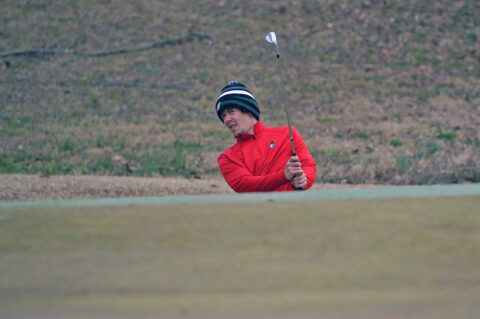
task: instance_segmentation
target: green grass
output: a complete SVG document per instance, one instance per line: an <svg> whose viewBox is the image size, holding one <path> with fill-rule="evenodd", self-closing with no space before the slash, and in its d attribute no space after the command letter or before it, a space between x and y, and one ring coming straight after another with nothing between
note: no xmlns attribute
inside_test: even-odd
<svg viewBox="0 0 480 319"><path fill-rule="evenodd" d="M87 208L0 208L0 305L6 318L63 317L80 318L86 313L95 318L167 317L224 318L242 317L265 318L401 318L406 314L415 318L473 318L477 315L480 289L479 217L477 212L480 202L478 197L302 202L222 204L197 204Z"/></svg>
<svg viewBox="0 0 480 319"><path fill-rule="evenodd" d="M391 141L390 139L390 144L391 146L396 148L402 146L403 144L404 143L400 140L396 139L392 139Z"/></svg>
<svg viewBox="0 0 480 319"><path fill-rule="evenodd" d="M436 136L437 139L442 139L450 141L456 140L454 139L458 136L457 135L455 132L451 132L439 131Z"/></svg>
<svg viewBox="0 0 480 319"><path fill-rule="evenodd" d="M413 160L412 156L410 156L403 154L401 154L397 156L396 160L397 168L400 174L406 173L410 168L412 166Z"/></svg>

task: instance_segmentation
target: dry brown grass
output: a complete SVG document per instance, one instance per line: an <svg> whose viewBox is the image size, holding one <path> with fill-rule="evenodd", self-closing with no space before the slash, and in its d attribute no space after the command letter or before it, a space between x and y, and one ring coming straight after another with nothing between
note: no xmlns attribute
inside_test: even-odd
<svg viewBox="0 0 480 319"><path fill-rule="evenodd" d="M130 175L176 175L191 176L219 174L211 160L234 141L224 134L212 108L221 86L235 78L252 89L260 105L263 121L268 125L286 125L279 90L280 81L271 49L262 38L265 33L273 29L278 33L286 81L288 101L294 124L305 139L318 164L318 180L357 183L414 183L479 181L479 176L480 116L480 81L477 43L480 8L476 2L450 1L426 3L419 0L404 2L356 2L340 4L329 1L280 2L258 1L227 2L145 1L136 4L111 1L72 1L65 3L54 1L28 6L24 3L1 4L0 51L34 48L70 48L87 53L117 48L137 46L161 39L172 38L193 29L210 35L213 40L201 39L137 53L89 59L68 55L35 58L7 57L0 70L0 173ZM119 155L136 163L137 170L116 169L112 159ZM166 170L159 161L164 162L180 162ZM468 148L474 149L469 156L465 155Z"/></svg>

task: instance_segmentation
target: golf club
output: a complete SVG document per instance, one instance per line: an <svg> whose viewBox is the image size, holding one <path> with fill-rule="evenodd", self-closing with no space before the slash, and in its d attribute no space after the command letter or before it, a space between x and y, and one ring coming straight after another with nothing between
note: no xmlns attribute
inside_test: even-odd
<svg viewBox="0 0 480 319"><path fill-rule="evenodd" d="M292 131L290 117L287 106L286 101L285 93L283 76L282 67L280 61L280 55L277 41L275 32L270 32L265 36L266 41L274 45L276 53L278 68L280 76L282 92L282 97L288 125L291 143L292 151L292 156L296 156Z"/></svg>
<svg viewBox="0 0 480 319"><path fill-rule="evenodd" d="M285 92L283 76L282 68L280 60L280 55L277 41L275 31L274 33L273 31L268 33L265 37L266 41L274 45L275 47L278 68L280 76L282 93L282 97L288 125L290 137L292 152L292 156L296 156L296 152L295 150L293 136L291 126L291 122L289 112L287 106ZM300 188L296 190L302 190L304 189Z"/></svg>

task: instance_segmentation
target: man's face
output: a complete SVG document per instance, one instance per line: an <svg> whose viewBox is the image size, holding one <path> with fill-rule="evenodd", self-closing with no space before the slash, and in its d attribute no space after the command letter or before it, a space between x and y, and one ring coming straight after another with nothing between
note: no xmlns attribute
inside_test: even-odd
<svg viewBox="0 0 480 319"><path fill-rule="evenodd" d="M221 115L225 125L230 131L235 138L239 137L243 134L254 134L253 126L258 121L249 113L244 113L239 110L235 108L230 108L224 110Z"/></svg>

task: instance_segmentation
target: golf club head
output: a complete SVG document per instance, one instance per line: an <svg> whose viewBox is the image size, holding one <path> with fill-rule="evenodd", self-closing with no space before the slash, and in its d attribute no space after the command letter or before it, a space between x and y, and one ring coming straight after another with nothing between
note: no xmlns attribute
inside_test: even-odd
<svg viewBox="0 0 480 319"><path fill-rule="evenodd" d="M267 42L268 42L274 45L275 47L276 55L278 59L280 56L279 52L278 45L275 32L272 31L267 34L265 38Z"/></svg>

